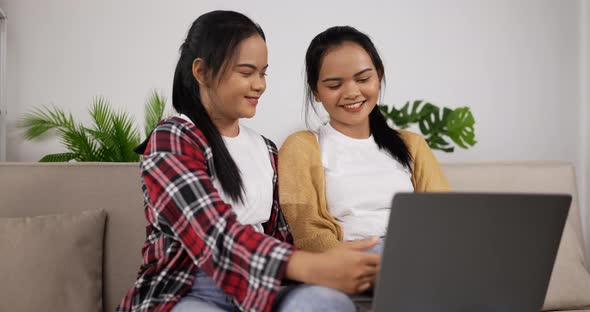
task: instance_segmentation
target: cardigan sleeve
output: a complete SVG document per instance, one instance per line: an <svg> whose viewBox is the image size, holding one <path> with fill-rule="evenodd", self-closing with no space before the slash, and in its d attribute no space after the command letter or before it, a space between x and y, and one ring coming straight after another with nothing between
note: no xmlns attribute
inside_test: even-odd
<svg viewBox="0 0 590 312"><path fill-rule="evenodd" d="M407 141L411 142L408 147L413 159L413 173L412 180L416 192L442 192L451 191L447 180L443 173L437 160L427 143L422 136L404 130L401 137L408 137Z"/></svg>
<svg viewBox="0 0 590 312"><path fill-rule="evenodd" d="M314 134L308 131L301 131L289 136L282 146L279 152L279 196L282 210L289 224L295 245L304 250L315 251L323 251L337 246L342 239L342 231L336 220L328 213L325 196L325 182L318 144Z"/></svg>

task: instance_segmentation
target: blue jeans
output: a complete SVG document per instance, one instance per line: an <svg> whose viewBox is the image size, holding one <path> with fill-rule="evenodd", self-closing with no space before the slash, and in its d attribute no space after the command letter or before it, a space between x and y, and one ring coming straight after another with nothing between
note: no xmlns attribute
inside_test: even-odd
<svg viewBox="0 0 590 312"><path fill-rule="evenodd" d="M381 237L375 246L372 247L365 250L366 252L371 253L376 253L381 254L383 253L384 243L384 237Z"/></svg>
<svg viewBox="0 0 590 312"><path fill-rule="evenodd" d="M197 273L191 289L173 308L170 312L192 312L199 311L208 312L237 311L237 309L231 302L231 300L220 287L218 287L215 283L206 273L199 269Z"/></svg>
<svg viewBox="0 0 590 312"><path fill-rule="evenodd" d="M344 293L332 288L322 286L306 284L300 284L295 286L283 287L277 297L281 298L275 311L297 311L348 312L346 311L355 312L357 309L351 298ZM233 304L230 297L224 293L207 274L199 270L196 277L190 292L182 298L173 308L170 312L218 312L237 311L237 309ZM384 240L380 238L380 241L373 247L365 251L382 254Z"/></svg>
<svg viewBox="0 0 590 312"><path fill-rule="evenodd" d="M276 311L322 311L345 312L349 311L354 312L356 308L351 299L345 294L337 290L326 287L313 285L302 284L290 287L284 287L280 292L279 297L283 297ZM191 291L186 295L173 307L172 312L233 312L238 310L231 302L229 297L214 282L207 274L199 270Z"/></svg>
<svg viewBox="0 0 590 312"><path fill-rule="evenodd" d="M344 293L334 289L316 285L302 284L293 287L288 290L280 290L288 292L285 294L279 294L279 297L284 296L279 304L278 311L334 311L353 312L358 310L350 297ZM375 246L365 250L366 252L382 254L385 239L381 238Z"/></svg>

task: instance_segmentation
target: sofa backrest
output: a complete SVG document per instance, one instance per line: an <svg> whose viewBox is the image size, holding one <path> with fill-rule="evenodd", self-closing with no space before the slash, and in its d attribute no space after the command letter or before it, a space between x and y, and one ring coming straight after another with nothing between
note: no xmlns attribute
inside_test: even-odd
<svg viewBox="0 0 590 312"><path fill-rule="evenodd" d="M583 240L575 173L573 166L565 163L549 162L495 162L493 163L459 164L448 164L443 166L443 170L447 176L453 190L458 191L513 192L538 193L565 193L573 195L572 202L553 269L542 310L572 310L590 307L590 276L586 254L588 250Z"/></svg>
<svg viewBox="0 0 590 312"><path fill-rule="evenodd" d="M141 247L145 237L145 219L143 213L143 199L141 194L139 165L135 163L122 164L110 163L0 163L0 217L15 217L30 216L98 209L104 209L107 213L103 274L103 311L114 311L127 289L132 286L141 262Z"/></svg>
<svg viewBox="0 0 590 312"><path fill-rule="evenodd" d="M564 193L572 195L572 203L570 207L568 222L573 229L579 242L584 242L578 200L575 170L571 164L560 162L522 162L490 162L446 164L442 166L444 172L448 179L453 191L465 191L535 193Z"/></svg>
<svg viewBox="0 0 590 312"><path fill-rule="evenodd" d="M113 311L127 289L131 287L135 279L141 260L140 250L145 237L145 225L138 164L86 163L49 164L45 163L0 163L0 217L13 217L30 216L96 209L104 209L108 213L105 241L103 293L104 311ZM583 242L578 205L574 170L571 165L563 163L531 162L507 163L444 164L443 169L454 191L535 192L568 193L574 197L570 211L570 222L580 242Z"/></svg>

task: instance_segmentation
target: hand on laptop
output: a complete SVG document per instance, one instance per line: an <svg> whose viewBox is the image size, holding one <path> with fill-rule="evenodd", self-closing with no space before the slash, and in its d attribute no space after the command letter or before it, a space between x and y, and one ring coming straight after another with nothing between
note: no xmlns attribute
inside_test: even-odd
<svg viewBox="0 0 590 312"><path fill-rule="evenodd" d="M322 253L312 253L301 251L297 251L293 254L287 269L287 274L290 278L304 282L314 284L325 286L337 289L348 294L356 294L365 291L373 286L378 272L381 258L380 254L368 253L363 251L373 246L378 242L378 238L374 237L369 239L345 242L334 248Z"/></svg>

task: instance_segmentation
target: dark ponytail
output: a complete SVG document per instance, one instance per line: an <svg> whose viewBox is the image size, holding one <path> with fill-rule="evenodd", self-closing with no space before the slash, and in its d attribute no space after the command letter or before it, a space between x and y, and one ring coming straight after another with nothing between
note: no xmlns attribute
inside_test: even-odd
<svg viewBox="0 0 590 312"><path fill-rule="evenodd" d="M317 91L317 85L322 62L325 55L330 49L340 46L344 42L352 42L357 44L363 48L369 55L375 67L383 87L385 83L385 75L383 63L373 43L368 36L350 26L339 26L332 27L317 35L311 42L307 50L306 55L306 104L305 110L306 122L309 126L309 111L310 106L317 114L316 108L313 106L314 100L314 92ZM399 132L389 127L377 104L369 115L370 130L378 147L385 150L411 172L411 156L405 143L401 138Z"/></svg>
<svg viewBox="0 0 590 312"><path fill-rule="evenodd" d="M374 139L379 148L387 151L406 168L411 172L412 171L411 162L411 156L404 141L401 138L397 131L389 127L377 104L369 115L370 129Z"/></svg>
<svg viewBox="0 0 590 312"><path fill-rule="evenodd" d="M227 65L234 57L240 42L254 35L258 35L265 39L265 35L260 27L247 17L242 14L231 11L212 11L197 18L192 25L183 44L180 49L180 57L175 70L173 83L172 102L176 111L189 117L202 132L211 148L213 157L214 171L225 193L234 201L243 201L243 181L239 170L228 150L219 131L212 121L203 104L200 97L200 87L192 72L193 63L195 59L202 58L205 69L206 75L211 82L225 73Z"/></svg>

